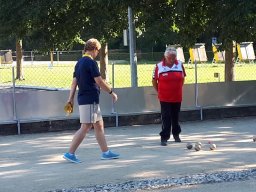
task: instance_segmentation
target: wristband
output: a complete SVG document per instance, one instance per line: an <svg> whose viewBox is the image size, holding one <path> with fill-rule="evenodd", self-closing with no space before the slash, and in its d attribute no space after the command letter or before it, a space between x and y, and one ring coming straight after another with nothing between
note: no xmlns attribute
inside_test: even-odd
<svg viewBox="0 0 256 192"><path fill-rule="evenodd" d="M111 88L111 91L108 93L110 94L114 93L113 92Z"/></svg>

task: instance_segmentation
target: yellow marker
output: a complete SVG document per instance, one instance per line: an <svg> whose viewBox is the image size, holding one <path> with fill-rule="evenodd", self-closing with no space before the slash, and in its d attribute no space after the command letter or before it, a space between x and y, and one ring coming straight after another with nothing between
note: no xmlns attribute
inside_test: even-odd
<svg viewBox="0 0 256 192"><path fill-rule="evenodd" d="M243 60L242 55L241 48L239 43L237 43L237 49L238 53L239 61L242 61Z"/></svg>
<svg viewBox="0 0 256 192"><path fill-rule="evenodd" d="M194 62L195 59L194 54L194 49L190 48L189 51L191 62Z"/></svg>
<svg viewBox="0 0 256 192"><path fill-rule="evenodd" d="M216 47L213 43L212 48L214 54L214 58L215 62L218 62L219 60L217 47Z"/></svg>

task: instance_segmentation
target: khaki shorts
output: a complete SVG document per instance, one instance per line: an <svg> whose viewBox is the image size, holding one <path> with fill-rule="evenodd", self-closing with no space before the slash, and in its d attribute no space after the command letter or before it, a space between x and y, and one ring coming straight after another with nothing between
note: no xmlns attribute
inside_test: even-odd
<svg viewBox="0 0 256 192"><path fill-rule="evenodd" d="M89 104L87 105L79 105L80 122L81 123L95 123L102 120L103 119L101 113L99 104Z"/></svg>

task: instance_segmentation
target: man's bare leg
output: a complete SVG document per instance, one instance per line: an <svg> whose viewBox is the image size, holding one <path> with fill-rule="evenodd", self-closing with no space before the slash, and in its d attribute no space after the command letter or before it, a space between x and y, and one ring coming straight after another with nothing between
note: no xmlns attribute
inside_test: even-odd
<svg viewBox="0 0 256 192"><path fill-rule="evenodd" d="M73 138L70 146L69 153L74 154L77 149L82 142L86 135L92 127L92 124L90 123L88 124L81 124L81 128L76 132Z"/></svg>
<svg viewBox="0 0 256 192"><path fill-rule="evenodd" d="M102 152L104 152L108 151L108 148L107 143L105 138L104 129L104 125L103 120L101 120L93 124L96 138L98 143L100 147Z"/></svg>

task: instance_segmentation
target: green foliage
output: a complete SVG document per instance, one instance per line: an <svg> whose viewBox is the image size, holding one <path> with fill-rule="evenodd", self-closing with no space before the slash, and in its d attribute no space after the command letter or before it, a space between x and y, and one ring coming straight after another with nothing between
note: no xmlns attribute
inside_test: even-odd
<svg viewBox="0 0 256 192"><path fill-rule="evenodd" d="M109 41L114 38L122 37L122 31L127 28L127 10L128 6L132 6L135 16L135 24L137 33L141 46L146 46L151 47L158 45L181 43L185 47L189 47L200 39L210 38L214 36L218 37L218 41L223 43L224 46L233 39L238 42L245 41L253 41L256 36L256 2L249 0L197 0L193 1L189 0L91 0L18 0L2 0L0 6L0 39L9 39L22 38L25 45L29 44L32 48L37 47L48 49L67 49L78 43L82 43L81 39L87 39L94 36L104 42Z"/></svg>
<svg viewBox="0 0 256 192"><path fill-rule="evenodd" d="M1 10L0 15L0 26L4 26L0 30L0 39L1 39L11 36L24 39L31 44L39 44L41 49L56 49L56 48L64 50L70 48L77 43L82 43L81 37L86 39L90 37L96 37L103 41L106 41L111 38L119 36L124 28L126 28L127 22L127 8L124 8L122 3L114 3L114 1L109 1L73 0L39 0L35 1L23 0L15 1L17 0L2 0L0 6Z"/></svg>
<svg viewBox="0 0 256 192"><path fill-rule="evenodd" d="M1 25L0 32L0 37L3 38L10 37L8 36L22 37L29 33L33 30L33 21L37 19L36 15L38 15L40 10L37 1L21 0L17 1L11 0L2 0L0 4L0 27Z"/></svg>
<svg viewBox="0 0 256 192"><path fill-rule="evenodd" d="M48 0L44 1L40 1L42 5L41 9L42 13L35 24L35 31L31 36L31 40L36 39L40 41L40 45L44 48L50 47L54 49L58 48L59 49L67 49L71 47L75 42L79 41L80 34L79 33L82 29L83 23L87 21L91 10L84 11L87 5L86 1L66 0Z"/></svg>
<svg viewBox="0 0 256 192"><path fill-rule="evenodd" d="M206 34L209 38L214 36L218 37L218 41L223 43L224 47L228 46L232 40L239 42L244 41L253 41L256 36L256 25L255 21L256 17L256 5L254 1L246 0L217 0L213 1L209 0L198 0L194 1L186 0L181 1L176 1L174 4L176 12L175 23L179 30L179 35L183 45L190 46L195 43L197 39Z"/></svg>
<svg viewBox="0 0 256 192"><path fill-rule="evenodd" d="M152 42L147 45L154 45L158 43L165 44L172 44L179 43L175 40L177 40L177 35L174 31L173 33L174 23L174 6L171 4L166 0L161 0L157 1L151 0L143 0L145 1L140 1L140 6L141 6L139 10L137 10L138 20L136 23L138 28L140 28L143 30L143 34L141 36L148 42Z"/></svg>
<svg viewBox="0 0 256 192"><path fill-rule="evenodd" d="M83 24L83 28L81 31L81 36L85 39L87 39L91 37L94 37L98 39L102 42L104 43L114 38L119 37L122 35L124 29L126 29L128 20L127 17L127 8L122 2L116 1L93 1L89 6L91 10L91 11L88 17L88 22L84 22Z"/></svg>

